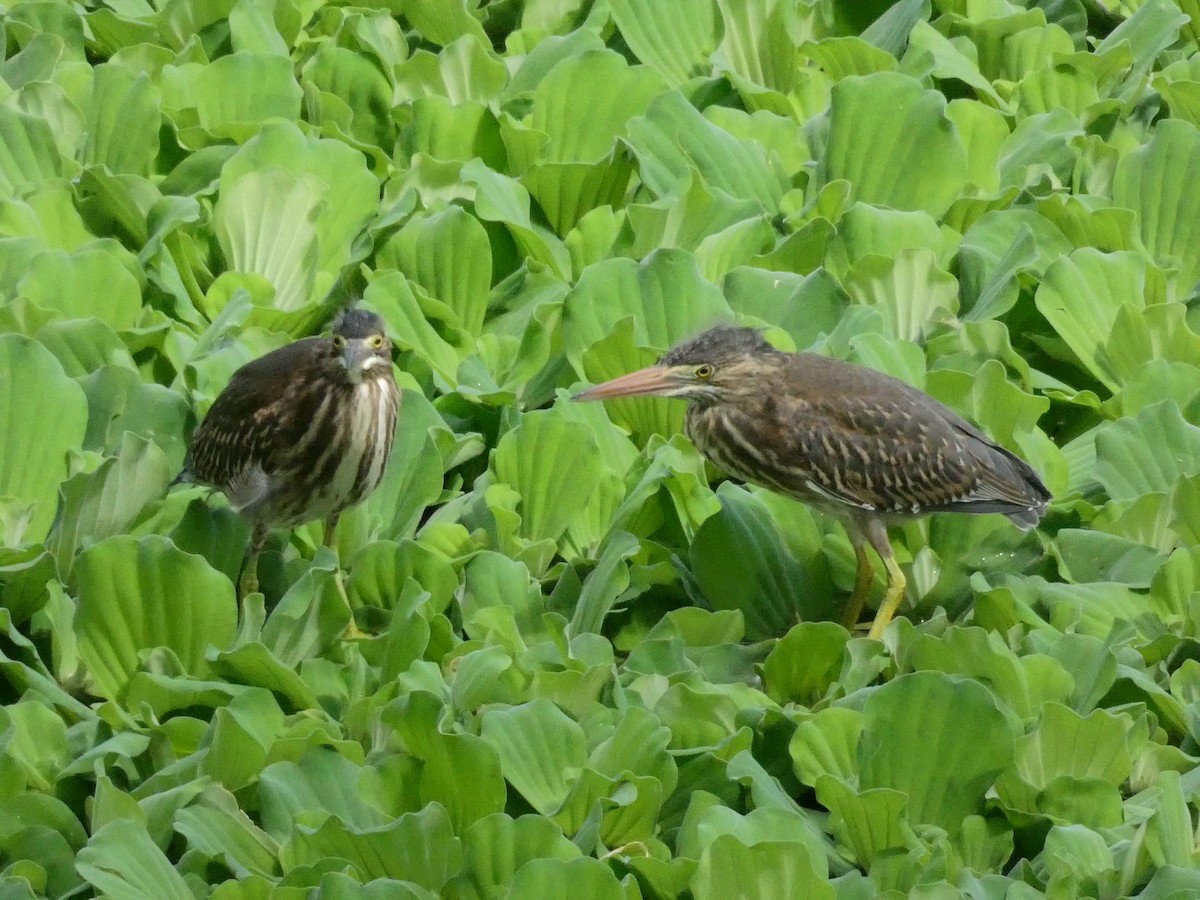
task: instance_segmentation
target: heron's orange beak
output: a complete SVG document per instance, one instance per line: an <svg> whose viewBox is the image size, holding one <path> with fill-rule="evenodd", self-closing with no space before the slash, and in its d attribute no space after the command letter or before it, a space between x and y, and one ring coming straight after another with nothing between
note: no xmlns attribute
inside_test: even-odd
<svg viewBox="0 0 1200 900"><path fill-rule="evenodd" d="M653 395L664 396L674 392L679 386L672 368L654 365L642 369L603 383L575 395L572 399L576 401L593 401L614 398Z"/></svg>

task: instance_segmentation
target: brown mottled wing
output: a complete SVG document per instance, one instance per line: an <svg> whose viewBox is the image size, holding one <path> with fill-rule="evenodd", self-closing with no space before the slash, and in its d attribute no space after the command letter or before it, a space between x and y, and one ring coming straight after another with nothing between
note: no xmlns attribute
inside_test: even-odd
<svg viewBox="0 0 1200 900"><path fill-rule="evenodd" d="M311 338L295 342L256 359L237 370L194 433L190 454L190 472L194 480L216 487L227 493L252 493L257 489L250 481L270 475L276 468L276 455L280 449L294 445L304 433L305 423L311 421L321 400L319 392L296 390L314 375L322 339ZM253 501L252 497L243 496L241 506Z"/></svg>
<svg viewBox="0 0 1200 900"><path fill-rule="evenodd" d="M1032 525L1050 497L1033 470L934 399L900 381L860 367L807 354L790 357L777 390L772 390L755 412L745 407L732 410L731 430L739 431L746 455L759 471L735 473L814 502L903 515L938 511L997 512L1012 516L1019 525Z"/></svg>

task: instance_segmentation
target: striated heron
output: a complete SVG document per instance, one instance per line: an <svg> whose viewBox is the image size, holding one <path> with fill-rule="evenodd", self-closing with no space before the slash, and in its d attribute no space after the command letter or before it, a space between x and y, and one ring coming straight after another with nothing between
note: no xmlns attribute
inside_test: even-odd
<svg viewBox="0 0 1200 900"><path fill-rule="evenodd" d="M717 326L669 350L657 364L578 393L576 401L648 395L688 399L684 430L704 456L733 476L780 492L822 509L843 522L855 551L857 564L855 586L846 614L847 627L855 626L874 575L865 545L874 547L888 572L888 588L868 635L879 640L904 596L907 580L895 560L887 532L888 521L943 511L1004 514L1024 530L1035 527L1051 496L1032 468L933 398L900 380L860 366L807 353L787 353L771 347L756 329Z"/></svg>
<svg viewBox="0 0 1200 900"><path fill-rule="evenodd" d="M390 348L383 321L370 311L351 309L340 315L329 336L302 339L264 355L237 370L194 433L184 470L175 481L200 483L223 491L233 509L254 524L251 545L239 586L243 596L258 589L257 561L270 527L290 527L319 518L325 521L324 543L329 546L340 513L367 497L380 484L390 455L401 395L394 379Z"/></svg>

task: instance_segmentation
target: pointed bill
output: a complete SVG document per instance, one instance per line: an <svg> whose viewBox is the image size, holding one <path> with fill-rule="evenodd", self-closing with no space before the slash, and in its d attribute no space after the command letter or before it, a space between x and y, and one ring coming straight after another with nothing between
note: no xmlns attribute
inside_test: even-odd
<svg viewBox="0 0 1200 900"><path fill-rule="evenodd" d="M608 381L577 394L572 399L576 401L590 401L614 398L650 395L664 395L679 387L672 376L672 369L663 366L654 365Z"/></svg>

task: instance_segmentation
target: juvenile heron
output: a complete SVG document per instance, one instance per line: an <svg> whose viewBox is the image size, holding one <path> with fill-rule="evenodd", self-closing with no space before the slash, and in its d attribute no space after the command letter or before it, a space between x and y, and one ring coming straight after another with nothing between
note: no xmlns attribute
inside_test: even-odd
<svg viewBox="0 0 1200 900"><path fill-rule="evenodd" d="M325 521L324 543L329 546L340 513L367 497L379 485L389 459L401 397L394 378L389 344L382 319L367 310L350 309L334 323L332 336L298 340L238 368L195 431L184 470L176 481L201 483L224 492L232 508L254 524L250 548L239 586L243 596L258 589L257 562L270 527L290 527L319 518Z"/></svg>
<svg viewBox="0 0 1200 900"><path fill-rule="evenodd" d="M704 456L731 475L789 495L830 513L844 524L856 554L857 574L845 621L849 628L856 624L874 575L866 549L868 542L879 555L888 573L887 591L868 634L878 640L904 597L906 578L894 558L887 532L888 521L938 512L1003 513L1024 530L1035 527L1051 496L1033 469L938 401L900 380L854 364L810 354L776 351L756 329L718 326L669 350L656 364L581 392L573 399L590 400L647 395L688 399L684 430Z"/></svg>

